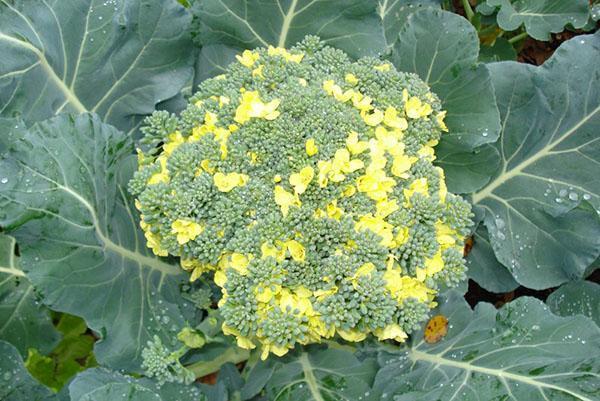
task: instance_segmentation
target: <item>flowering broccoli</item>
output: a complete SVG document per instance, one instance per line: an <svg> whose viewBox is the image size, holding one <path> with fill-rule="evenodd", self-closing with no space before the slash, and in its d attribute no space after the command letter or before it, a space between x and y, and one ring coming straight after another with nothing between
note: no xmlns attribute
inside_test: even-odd
<svg viewBox="0 0 600 401"><path fill-rule="evenodd" d="M433 165L435 146L446 127L440 101L416 75L397 72L391 64L370 57L353 62L344 52L328 47L312 36L290 49L273 48L244 51L223 75L204 81L179 119L161 111L149 119L145 129L147 150L139 152L139 170L129 185L142 216L141 226L155 254L180 256L182 268L190 272L193 281L206 272L223 291L218 307L224 320L223 333L236 336L239 347L251 349L260 344L264 359L270 352L281 356L297 344L314 343L337 335L348 341L361 341L371 334L382 340L403 341L435 305L434 297L440 284L453 285L464 278L463 239L470 229L470 206L460 198L447 192L443 170Z"/></svg>

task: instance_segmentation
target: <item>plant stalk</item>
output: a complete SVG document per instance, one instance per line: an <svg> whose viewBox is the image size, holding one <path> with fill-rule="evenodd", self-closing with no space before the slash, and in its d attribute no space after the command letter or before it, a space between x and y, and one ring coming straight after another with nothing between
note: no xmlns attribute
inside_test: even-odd
<svg viewBox="0 0 600 401"><path fill-rule="evenodd" d="M467 19L471 22L474 16L474 12L469 2L469 0L462 0L462 3Z"/></svg>
<svg viewBox="0 0 600 401"><path fill-rule="evenodd" d="M513 44L527 37L528 36L527 32L522 32L522 33L513 37L507 40L511 44Z"/></svg>
<svg viewBox="0 0 600 401"><path fill-rule="evenodd" d="M189 370L193 372L196 378L200 378L210 374L219 371L223 364L230 362L236 364L246 361L250 355L250 351L236 347L232 347L214 359L209 361L199 361L185 367Z"/></svg>

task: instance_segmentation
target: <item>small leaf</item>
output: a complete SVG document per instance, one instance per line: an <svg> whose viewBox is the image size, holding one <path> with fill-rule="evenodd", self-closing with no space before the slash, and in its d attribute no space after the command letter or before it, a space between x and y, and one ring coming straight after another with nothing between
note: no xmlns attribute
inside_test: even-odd
<svg viewBox="0 0 600 401"><path fill-rule="evenodd" d="M0 399L4 401L58 401L56 396L50 390L33 379L24 367L23 361L17 349L5 341L0 341L0 378Z"/></svg>
<svg viewBox="0 0 600 401"><path fill-rule="evenodd" d="M490 244L487 229L481 224L474 233L474 245L471 251L467 257L468 276L475 281L482 287L487 290L494 293L503 293L512 291L519 286L507 268L498 261Z"/></svg>
<svg viewBox="0 0 600 401"><path fill-rule="evenodd" d="M546 301L551 310L556 314L562 316L583 315L593 319L597 326L600 324L600 285L589 281L578 281L565 284L552 293Z"/></svg>
<svg viewBox="0 0 600 401"><path fill-rule="evenodd" d="M21 265L44 298L44 302L54 309L83 317L89 327L101 337L95 348L96 358L105 365L132 370L140 370L140 354L147 341L157 334L166 345L176 342L175 334L184 326L184 314L193 307L180 296L180 286L186 279L181 269L153 256L146 246L144 237L138 227L138 217L125 187L136 162L130 155L133 149L131 140L111 126L103 124L97 116L85 114L74 117L63 115L14 133L13 139L7 143L8 155L0 159L0 169L12 178L0 188L0 207L7 213L0 223L16 237L21 251Z"/></svg>
<svg viewBox="0 0 600 401"><path fill-rule="evenodd" d="M509 0L487 0L486 4L493 7L500 7L497 17L498 24L504 31L512 31L517 29L524 24L526 30L529 35L538 40L550 40L550 33L555 33L562 32L567 25L571 25L576 29L582 28L586 23L588 19L588 10L589 4L588 0L531 0L527 1Z"/></svg>
<svg viewBox="0 0 600 401"><path fill-rule="evenodd" d="M37 300L33 289L25 275L18 265L15 246L15 239L0 233L0 339L9 342L18 349L22 357L26 357L29 348L35 348L45 355L55 346L59 339L59 334L53 325L47 309Z"/></svg>
<svg viewBox="0 0 600 401"><path fill-rule="evenodd" d="M499 37L495 39L494 44L490 46L482 45L480 51L479 60L485 63L503 61L516 61L517 57L517 53L514 47L509 43L507 39Z"/></svg>
<svg viewBox="0 0 600 401"><path fill-rule="evenodd" d="M460 294L450 293L446 299L441 301L438 313L447 316L449 323L448 335L441 341L435 344L414 341L408 349L393 351L389 348L379 354L380 369L375 380L373 399L382 399L385 393L387 399L402 401L499 400L525 400L529 401L570 400L591 401L597 399L600 394L597 377L600 373L600 329L585 317L558 317L549 312L548 307L535 298L524 297L507 304L498 310L488 303L479 303L472 311ZM418 332L413 338L421 338Z"/></svg>
<svg viewBox="0 0 600 401"><path fill-rule="evenodd" d="M383 30L377 11L375 2L360 0L294 0L290 1L276 0L259 1L233 0L203 0L196 3L193 10L201 21L200 37L203 45L220 44L244 48L266 47L270 45L281 47L289 47L300 41L307 35L317 35L328 44L344 51L354 57L368 55L375 56L381 53L385 46Z"/></svg>
<svg viewBox="0 0 600 401"><path fill-rule="evenodd" d="M0 2L0 52L4 61L0 64L0 114L9 117L19 116L28 121L41 121L63 111L80 112L96 112L107 122L127 131L134 129L144 115L152 113L157 103L175 96L192 76L195 54L189 30L191 17L183 7L174 1L135 0L112 2L97 0L70 0L52 1L13 0Z"/></svg>
<svg viewBox="0 0 600 401"><path fill-rule="evenodd" d="M473 203L486 209L485 222L496 258L510 270L517 282L529 288L544 289L572 280L582 278L586 269L600 254L600 221L597 211L600 207L600 182L597 172L600 161L600 141L597 133L600 125L600 78L596 66L600 64L600 38L597 34L577 37L563 44L543 66L538 67L512 62L489 64L503 123L502 139L496 145L502 157L500 166L487 186L472 195Z"/></svg>

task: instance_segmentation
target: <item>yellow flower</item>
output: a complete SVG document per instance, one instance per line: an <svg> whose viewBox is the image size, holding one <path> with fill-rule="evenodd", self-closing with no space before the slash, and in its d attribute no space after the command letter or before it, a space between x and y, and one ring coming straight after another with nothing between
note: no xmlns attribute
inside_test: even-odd
<svg viewBox="0 0 600 401"><path fill-rule="evenodd" d="M390 106L385 109L383 123L392 128L396 128L403 131L408 128L408 123L406 119L398 116L398 112L396 108L392 106Z"/></svg>
<svg viewBox="0 0 600 401"><path fill-rule="evenodd" d="M344 213L343 209L337 206L337 200L334 200L326 206L326 212L328 217L331 218L338 220L341 218Z"/></svg>
<svg viewBox="0 0 600 401"><path fill-rule="evenodd" d="M219 191L224 192L229 192L234 188L240 186L245 186L249 179L248 175L232 172L234 173L223 174L225 173L218 172L213 176L213 180L215 185Z"/></svg>
<svg viewBox="0 0 600 401"><path fill-rule="evenodd" d="M276 110L280 103L280 99L275 99L267 103L262 102L257 91L245 91L242 95L240 105L237 107L234 121L242 124L250 120L250 118L263 118L269 120L273 120L279 116L280 112Z"/></svg>
<svg viewBox="0 0 600 401"><path fill-rule="evenodd" d="M247 267L250 261L249 257L243 254L239 253L232 253L230 256L229 267L234 269L242 275L246 275L248 272Z"/></svg>
<svg viewBox="0 0 600 401"><path fill-rule="evenodd" d="M314 138L310 138L306 141L305 145L305 149L308 156L312 156L318 153L318 148L316 145Z"/></svg>
<svg viewBox="0 0 600 401"><path fill-rule="evenodd" d="M406 179L411 175L408 172L413 164L418 160L416 157L411 157L404 155L394 157L392 166L391 171L395 176Z"/></svg>
<svg viewBox="0 0 600 401"><path fill-rule="evenodd" d="M402 282L402 287L401 291L397 295L397 300L401 302L408 298L414 298L421 302L428 302L432 300L434 295L436 291L427 287L424 283L415 278L405 276L401 278Z"/></svg>
<svg viewBox="0 0 600 401"><path fill-rule="evenodd" d="M227 281L227 280L226 276L224 272L220 270L219 270L215 272L213 281L220 287L224 287L224 286Z"/></svg>
<svg viewBox="0 0 600 401"><path fill-rule="evenodd" d="M301 194L305 192L309 184L314 177L314 171L312 167L308 166L301 169L299 173L292 173L289 179L290 185L292 185L296 194Z"/></svg>
<svg viewBox="0 0 600 401"><path fill-rule="evenodd" d="M182 219L177 219L171 224L172 233L176 234L178 243L182 245L194 239L204 231L204 227L201 225L193 221Z"/></svg>
<svg viewBox="0 0 600 401"><path fill-rule="evenodd" d="M370 126L376 126L380 124L383 120L384 119L384 115L382 111L377 109L376 109L372 112L374 113L369 114L368 115L366 111L361 111L361 116L366 124Z"/></svg>
<svg viewBox="0 0 600 401"><path fill-rule="evenodd" d="M442 111L436 115L436 121L438 124L441 130L445 132L448 132L448 129L444 121L447 112L446 111Z"/></svg>
<svg viewBox="0 0 600 401"><path fill-rule="evenodd" d="M362 176L357 179L357 188L359 192L365 192L372 199L378 201L385 199L387 196L388 192L391 192L396 184L396 181L392 178L386 175L385 171L378 169L379 170L367 171L367 174Z"/></svg>
<svg viewBox="0 0 600 401"><path fill-rule="evenodd" d="M179 131L175 131L175 132L170 134L168 138L168 142L163 145L163 153L168 156L170 156L175 149L176 149L182 144L186 141Z"/></svg>
<svg viewBox="0 0 600 401"><path fill-rule="evenodd" d="M378 235L382 238L381 243L383 246L390 247L394 245L393 226L389 223L385 221L382 217L378 216L374 216L370 214L363 215L355 225L355 231L361 231L367 229Z"/></svg>
<svg viewBox="0 0 600 401"><path fill-rule="evenodd" d="M428 103L424 103L417 97L411 97L406 101L405 106L405 111L407 116L412 119L416 119L427 116L432 113L432 108Z"/></svg>
<svg viewBox="0 0 600 401"><path fill-rule="evenodd" d="M437 242L444 248L446 248L455 245L458 234L456 231L452 229L447 225L438 220L435 225Z"/></svg>
<svg viewBox="0 0 600 401"><path fill-rule="evenodd" d="M147 241L147 247L151 249L155 255L160 256L164 256L162 257L168 256L168 251L162 247L160 243L161 239L159 235L154 233L149 230L149 225L141 219L140 226L144 232L145 237Z"/></svg>
<svg viewBox="0 0 600 401"><path fill-rule="evenodd" d="M333 96L337 100L341 102L346 102L350 100L354 94L354 90L350 89L344 92L341 87L335 84L333 80L327 80L323 82L323 88L328 95Z"/></svg>
<svg viewBox="0 0 600 401"><path fill-rule="evenodd" d="M261 248L262 258L272 257L279 261L283 261L285 258L286 249L282 247L281 249L280 249L273 245L268 243L262 243Z"/></svg>
<svg viewBox="0 0 600 401"><path fill-rule="evenodd" d="M213 174L215 171L214 166L213 168L210 164L210 160L206 159L205 159L201 161L200 165L202 169L203 170L210 174ZM198 173L197 175L199 175Z"/></svg>
<svg viewBox="0 0 600 401"><path fill-rule="evenodd" d="M259 58L260 57L258 53L248 50L244 50L241 56L240 55L236 55L236 59L243 65L247 67L251 67Z"/></svg>
<svg viewBox="0 0 600 401"><path fill-rule="evenodd" d="M441 202L445 202L446 201L447 193L447 188L445 180L445 174L443 169L439 167L435 167L439 174L440 182L439 187L440 185L439 193L439 197Z"/></svg>
<svg viewBox="0 0 600 401"><path fill-rule="evenodd" d="M395 322L394 324L390 324L386 326L382 329L377 329L373 331L374 335L378 337L379 340L385 340L392 339L398 342L404 342L408 337L407 333L397 324Z"/></svg>
<svg viewBox="0 0 600 401"><path fill-rule="evenodd" d="M375 135L380 147L385 150L390 151L397 148L399 145L397 131L390 131L386 130L383 126L377 126L375 130Z"/></svg>
<svg viewBox="0 0 600 401"><path fill-rule="evenodd" d="M291 62L300 63L304 56L305 55L301 53L299 54L293 54L288 52L285 48L269 46L268 49L268 55L273 56L279 56L283 57L286 61Z"/></svg>
<svg viewBox="0 0 600 401"><path fill-rule="evenodd" d="M300 262L304 261L305 259L305 249L302 244L294 240L290 240L285 242L285 244L293 260Z"/></svg>
<svg viewBox="0 0 600 401"><path fill-rule="evenodd" d="M287 216L290 206L295 206L300 207L301 203L299 199L297 194L292 194L288 192L281 186L277 185L274 189L274 194L275 202L281 209L283 216Z"/></svg>
<svg viewBox="0 0 600 401"><path fill-rule="evenodd" d="M337 332L344 340L352 342L358 342L363 341L366 337L366 333L363 332L356 329L347 330L337 329Z"/></svg>
<svg viewBox="0 0 600 401"><path fill-rule="evenodd" d="M351 85L355 85L359 82L357 77L353 74L349 73L345 75L345 81Z"/></svg>
<svg viewBox="0 0 600 401"><path fill-rule="evenodd" d="M249 338L239 335L241 336L237 336L237 346L244 349L252 349L256 348L256 346Z"/></svg>
<svg viewBox="0 0 600 401"><path fill-rule="evenodd" d="M362 112L365 112L370 110L374 108L371 104L372 100L373 99L367 96L363 96L360 92L354 92L352 99L353 105L354 107Z"/></svg>
<svg viewBox="0 0 600 401"><path fill-rule="evenodd" d="M377 202L376 207L376 216L378 217L385 218L391 214L399 209L399 206L396 199L384 199Z"/></svg>
<svg viewBox="0 0 600 401"><path fill-rule="evenodd" d="M391 294L395 299L398 293L402 290L402 279L400 271L392 268L388 267L388 269L384 272L383 277L386 283L385 287Z"/></svg>
<svg viewBox="0 0 600 401"><path fill-rule="evenodd" d="M374 67L374 69L378 70L379 71L385 72L390 70L390 64L386 63Z"/></svg>
<svg viewBox="0 0 600 401"><path fill-rule="evenodd" d="M395 240L396 246L399 246L403 244L408 241L409 237L409 228L407 227L400 227L397 233Z"/></svg>
<svg viewBox="0 0 600 401"><path fill-rule="evenodd" d="M161 171L152 175L148 181L148 185L154 185L160 183L169 183L169 172L167 169L167 157L164 155L160 155L157 159L161 167Z"/></svg>
<svg viewBox="0 0 600 401"><path fill-rule="evenodd" d="M431 276L441 271L444 267L444 263L440 249L432 258L425 259L425 267L427 276Z"/></svg>
<svg viewBox="0 0 600 401"><path fill-rule="evenodd" d="M306 79L302 78L298 78L298 82L299 82L301 86L305 87L307 86L307 82Z"/></svg>
<svg viewBox="0 0 600 401"><path fill-rule="evenodd" d="M252 76L263 78L264 78L263 71L264 65L261 64L256 68L252 70Z"/></svg>
<svg viewBox="0 0 600 401"><path fill-rule="evenodd" d="M264 360L263 361L267 359L270 352L271 352L280 357L286 354L289 350L290 349L286 347L268 343L264 344L263 342L263 346L261 356L261 360Z"/></svg>
<svg viewBox="0 0 600 401"><path fill-rule="evenodd" d="M345 177L342 173L351 173L356 171L364 167L364 162L359 159L350 159L350 153L345 149L338 149L335 154L332 163L330 177L334 182L338 182L342 181Z"/></svg>
<svg viewBox="0 0 600 401"><path fill-rule="evenodd" d="M403 190L404 195L407 200L411 198L414 193L419 193L423 195L428 196L428 184L426 178L420 178L413 181L410 185L408 189Z"/></svg>
<svg viewBox="0 0 600 401"><path fill-rule="evenodd" d="M365 141L358 141L358 133L352 130L346 140L346 145L348 149L353 155L362 153L369 147L369 143Z"/></svg>

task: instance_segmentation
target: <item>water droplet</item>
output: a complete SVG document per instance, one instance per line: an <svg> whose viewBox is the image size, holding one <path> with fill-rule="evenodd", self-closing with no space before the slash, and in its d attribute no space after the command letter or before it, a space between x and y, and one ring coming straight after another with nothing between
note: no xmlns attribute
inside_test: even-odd
<svg viewBox="0 0 600 401"><path fill-rule="evenodd" d="M4 177L1 179L0 178L0 183L4 184L8 183L8 178Z"/></svg>
<svg viewBox="0 0 600 401"><path fill-rule="evenodd" d="M570 192L572 193L569 193L569 199L573 201L577 201L579 198L578 194L574 192Z"/></svg>
<svg viewBox="0 0 600 401"><path fill-rule="evenodd" d="M591 195L589 194L584 194L583 197L584 200L589 200L591 199Z"/></svg>
<svg viewBox="0 0 600 401"><path fill-rule="evenodd" d="M559 192L559 196L561 197L565 197L567 195L568 191L565 189L561 189Z"/></svg>

